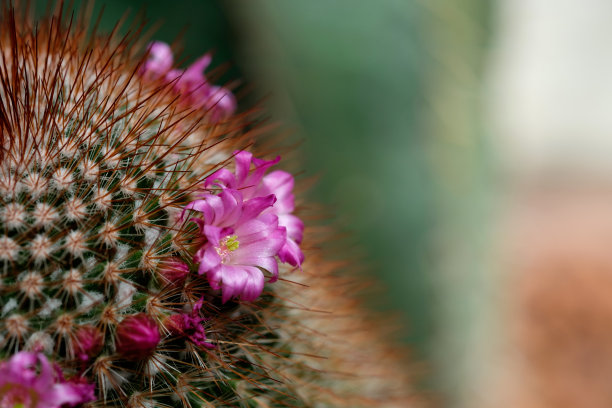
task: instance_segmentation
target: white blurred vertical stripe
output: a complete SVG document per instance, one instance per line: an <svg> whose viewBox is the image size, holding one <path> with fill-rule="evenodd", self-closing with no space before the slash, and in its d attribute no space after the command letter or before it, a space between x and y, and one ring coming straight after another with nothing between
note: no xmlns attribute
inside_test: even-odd
<svg viewBox="0 0 612 408"><path fill-rule="evenodd" d="M612 0L504 0L498 2L495 24L496 31L490 63L489 88L487 107L494 143L509 172L528 177L536 177L541 174L612 179Z"/></svg>

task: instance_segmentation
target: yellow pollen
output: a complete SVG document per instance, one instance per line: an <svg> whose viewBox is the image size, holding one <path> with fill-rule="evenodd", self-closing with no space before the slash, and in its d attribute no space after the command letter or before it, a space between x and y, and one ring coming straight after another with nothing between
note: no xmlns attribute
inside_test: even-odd
<svg viewBox="0 0 612 408"><path fill-rule="evenodd" d="M221 240L219 246L215 248L218 254L219 254L225 263L229 257L230 253L238 249L239 245L238 237L235 235L231 235L233 236L228 236Z"/></svg>
<svg viewBox="0 0 612 408"><path fill-rule="evenodd" d="M235 234L226 238L225 238L223 243L226 248L230 251L234 251L238 249L239 247L239 243L238 238Z"/></svg>

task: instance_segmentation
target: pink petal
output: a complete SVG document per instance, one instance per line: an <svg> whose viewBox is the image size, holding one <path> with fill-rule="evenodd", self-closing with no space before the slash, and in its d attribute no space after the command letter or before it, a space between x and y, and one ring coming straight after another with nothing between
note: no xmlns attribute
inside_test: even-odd
<svg viewBox="0 0 612 408"><path fill-rule="evenodd" d="M212 174L206 178L204 186L208 188L212 185L216 184L227 188L236 189L236 176L231 172L227 169L220 169Z"/></svg>
<svg viewBox="0 0 612 408"><path fill-rule="evenodd" d="M289 173L285 171L280 170L276 170L263 177L262 182L270 192L276 195L279 200L291 194L294 187L294 180L293 176Z"/></svg>
<svg viewBox="0 0 612 408"><path fill-rule="evenodd" d="M203 256L200 260L200 265L198 269L198 274L202 275L211 270L217 267L221 264L222 260L221 258L213 246L207 246Z"/></svg>
<svg viewBox="0 0 612 408"><path fill-rule="evenodd" d="M301 265L304 260L304 256L298 244L292 239L288 238L277 254L282 263L288 263L293 266L301 267Z"/></svg>
<svg viewBox="0 0 612 408"><path fill-rule="evenodd" d="M286 238L286 229L278 227L277 217L273 214L264 214L257 218L246 222L236 229L235 233L238 237L240 244L239 248L235 254L236 259L244 254L258 254L262 257L269 256L274 256Z"/></svg>
<svg viewBox="0 0 612 408"><path fill-rule="evenodd" d="M42 389L50 383L52 383L55 372L51 364L43 354L37 354L36 357L38 361L39 365L39 372L37 377L34 382L34 388Z"/></svg>
<svg viewBox="0 0 612 408"><path fill-rule="evenodd" d="M261 271L256 268L248 269L248 274L242 294L242 299L246 301L255 301L261 294L263 290L264 286L264 277Z"/></svg>
<svg viewBox="0 0 612 408"><path fill-rule="evenodd" d="M287 237L293 240L297 243L301 243L303 236L304 227L304 223L296 216L289 214L283 214L278 216L279 226L284 226L287 230Z"/></svg>
<svg viewBox="0 0 612 408"><path fill-rule="evenodd" d="M223 235L225 234L222 234L223 229L214 225L204 225L203 230L203 232L209 242L214 246L218 246Z"/></svg>
<svg viewBox="0 0 612 408"><path fill-rule="evenodd" d="M283 245L286 238L284 230L276 229L276 230L268 233L265 239L250 240L248 236L240 242L241 246L235 251L232 257L232 263L237 263L242 264L244 259L259 258L263 258L273 256L275 256Z"/></svg>
<svg viewBox="0 0 612 408"><path fill-rule="evenodd" d="M14 391L16 396L23 396L23 391L37 400L36 408L58 408L68 406L74 406L95 400L93 384L82 383L76 384L65 381L60 369L53 367L44 355L27 352L19 352L11 357L8 361L0 364L0 388L7 392Z"/></svg>
<svg viewBox="0 0 612 408"><path fill-rule="evenodd" d="M252 219L260 215L265 208L272 207L276 200L276 197L272 194L264 197L256 197L249 200L243 203L242 213L240 218L238 222L242 223Z"/></svg>
<svg viewBox="0 0 612 408"><path fill-rule="evenodd" d="M222 223L226 226L234 225L238 221L241 216L243 209L243 199L241 194L237 190L226 189L219 194L222 198L224 206L224 216L223 221L219 220L218 222Z"/></svg>
<svg viewBox="0 0 612 408"><path fill-rule="evenodd" d="M245 198L251 198L259 185L264 174L268 168L276 164L280 161L280 155L274 159L269 161L258 159L254 159L251 153L246 151L237 151L235 154L235 160L237 187L242 193ZM249 171L252 163L256 166L253 171Z"/></svg>
<svg viewBox="0 0 612 408"><path fill-rule="evenodd" d="M238 151L234 152L235 166L235 170L236 178L238 183L240 187L246 179L248 175L250 168L252 157L252 153L245 151Z"/></svg>
<svg viewBox="0 0 612 408"><path fill-rule="evenodd" d="M266 257L262 257L244 258L240 260L240 264L250 266L255 266L264 269L272 274L272 279L271 277L270 282L276 281L278 276L278 262L274 256L270 256Z"/></svg>
<svg viewBox="0 0 612 408"><path fill-rule="evenodd" d="M217 290L221 289L220 282L221 284L222 276L222 269L223 265L219 263L219 265L213 268L206 273L208 280L210 284L213 289Z"/></svg>
<svg viewBox="0 0 612 408"><path fill-rule="evenodd" d="M207 224L219 224L223 218L226 211L226 206L228 201L223 199L225 198L220 195L211 195L204 201L208 205L203 208L204 219ZM223 191L221 194L227 196Z"/></svg>
<svg viewBox="0 0 612 408"><path fill-rule="evenodd" d="M224 303L231 298L240 296L247 301L253 301L261 294L264 284L264 278L262 273L257 267L247 266L221 265L221 280L223 291L222 300Z"/></svg>
<svg viewBox="0 0 612 408"><path fill-rule="evenodd" d="M142 68L142 74L156 76L162 75L168 71L172 67L173 59L172 50L168 44L161 42L152 42L148 48L148 57Z"/></svg>
<svg viewBox="0 0 612 408"><path fill-rule="evenodd" d="M216 86L211 86L208 91L208 93L205 97L206 99L205 103L207 110L211 112L211 119L213 122L217 122L222 119L224 119L232 115L236 109L237 104L234 96L231 91L225 88Z"/></svg>
<svg viewBox="0 0 612 408"><path fill-rule="evenodd" d="M204 301L204 297L203 296L193 305L192 310L192 314L199 314L203 306Z"/></svg>
<svg viewBox="0 0 612 408"><path fill-rule="evenodd" d="M184 71L180 69L172 69L166 73L165 78L166 82L170 83L174 83L175 88L178 88L178 83L180 79L184 74Z"/></svg>
<svg viewBox="0 0 612 408"><path fill-rule="evenodd" d="M187 204L183 210L181 217L182 218L187 210L194 210L199 212L203 212L208 209L209 205L206 200L202 199L200 200L196 200L191 202Z"/></svg>
<svg viewBox="0 0 612 408"><path fill-rule="evenodd" d="M242 197L240 193L234 190L224 190L218 195L206 195L204 199L196 200L186 205L183 211L182 219L186 210L193 210L203 213L205 223L209 225L227 226L235 223L240 217L242 213Z"/></svg>
<svg viewBox="0 0 612 408"><path fill-rule="evenodd" d="M53 402L52 407L63 407L65 404L71 407L93 401L96 399L94 394L95 386L92 384L77 384L68 382L63 384L56 384L51 391L50 395L47 396L48 400Z"/></svg>
<svg viewBox="0 0 612 408"><path fill-rule="evenodd" d="M208 53L198 59L189 66L185 71L182 78L186 81L193 83L199 84L206 81L204 74L205 69L209 66L212 60L212 55Z"/></svg>

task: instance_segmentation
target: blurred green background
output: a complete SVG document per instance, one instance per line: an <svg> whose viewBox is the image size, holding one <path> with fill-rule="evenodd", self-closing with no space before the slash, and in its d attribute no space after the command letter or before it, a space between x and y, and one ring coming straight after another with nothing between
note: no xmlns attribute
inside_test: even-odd
<svg viewBox="0 0 612 408"><path fill-rule="evenodd" d="M220 82L241 78L245 85L255 90L243 102L243 109L261 97L272 118L291 134L290 142L301 141L299 157L306 176L322 176L309 195L326 205L348 235L356 258L364 261L366 272L381 282L385 290L372 304L399 315L403 340L409 343L426 373L423 385L450 405L461 389L472 314L478 306L469 300L480 272L472 270L471 256L483 238L474 223L482 222L487 207L483 153L486 148L478 122L481 68L488 37L489 6L487 0L257 0L199 0L170 2L157 0L98 0L95 9L105 8L101 26L107 30L129 9L132 17L146 16L149 28L160 22L153 39L171 42L180 37L186 64L210 49L215 52L213 66L227 63L227 70Z"/></svg>

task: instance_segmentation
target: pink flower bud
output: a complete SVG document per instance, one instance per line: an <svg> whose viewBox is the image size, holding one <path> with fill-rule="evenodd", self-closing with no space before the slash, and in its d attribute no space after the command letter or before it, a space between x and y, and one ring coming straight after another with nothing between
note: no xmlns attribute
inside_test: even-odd
<svg viewBox="0 0 612 408"><path fill-rule="evenodd" d="M171 259L164 261L161 265L158 271L163 280L170 284L177 285L177 286L181 285L188 275L189 273L189 269L188 265L177 258L171 258Z"/></svg>
<svg viewBox="0 0 612 408"><path fill-rule="evenodd" d="M77 357L83 361L86 361L100 353L103 346L103 336L99 329L90 325L80 327L76 332L74 344L75 344L75 350Z"/></svg>
<svg viewBox="0 0 612 408"><path fill-rule="evenodd" d="M152 355L160 339L158 327L155 321L145 313L140 313L126 317L118 326L116 333L116 348L118 353L128 360L140 360Z"/></svg>

